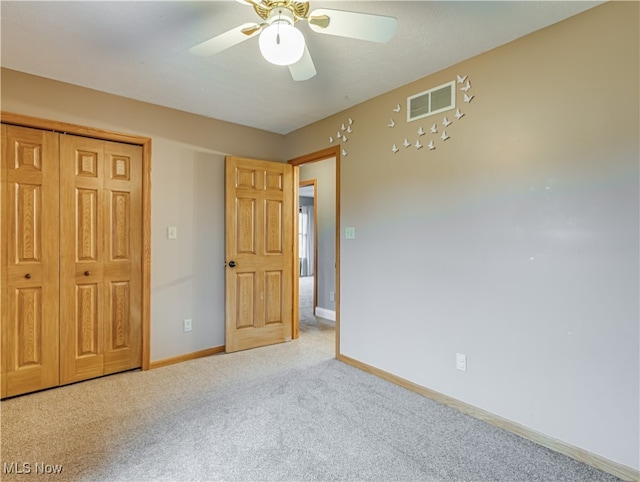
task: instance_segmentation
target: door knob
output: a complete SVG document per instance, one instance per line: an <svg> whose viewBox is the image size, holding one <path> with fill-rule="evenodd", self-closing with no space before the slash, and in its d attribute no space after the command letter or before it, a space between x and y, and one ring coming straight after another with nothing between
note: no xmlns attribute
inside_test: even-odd
<svg viewBox="0 0 640 482"><path fill-rule="evenodd" d="M229 267L234 268L236 265L235 261L231 261L228 263Z"/></svg>
<svg viewBox="0 0 640 482"><path fill-rule="evenodd" d="M31 279L32 275L30 273L26 273L28 274L25 274L25 278L27 279Z"/></svg>
<svg viewBox="0 0 640 482"><path fill-rule="evenodd" d="M89 270L85 271L84 274L85 276L89 276L91 274Z"/></svg>

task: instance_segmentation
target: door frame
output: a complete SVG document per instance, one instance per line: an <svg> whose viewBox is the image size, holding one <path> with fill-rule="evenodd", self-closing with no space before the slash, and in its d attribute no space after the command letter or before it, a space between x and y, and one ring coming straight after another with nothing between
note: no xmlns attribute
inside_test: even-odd
<svg viewBox="0 0 640 482"><path fill-rule="evenodd" d="M142 370L148 370L150 366L150 332L151 252L151 138L73 124L1 111L0 118L2 123L87 137L142 146L142 218L141 287L141 296L142 354L141 358Z"/></svg>
<svg viewBox="0 0 640 482"><path fill-rule="evenodd" d="M294 193L293 197L294 207L294 243L292 255L294 259L293 266L293 300L292 335L294 339L299 337L299 261L298 233L299 191L299 165L335 158L335 190L336 194L335 205L335 260L335 305L336 311L335 334L335 358L340 357L340 302L341 298L340 283L340 241L341 237L340 218L340 161L341 157L340 146L336 145L328 148L295 158L288 161L294 167L293 174Z"/></svg>

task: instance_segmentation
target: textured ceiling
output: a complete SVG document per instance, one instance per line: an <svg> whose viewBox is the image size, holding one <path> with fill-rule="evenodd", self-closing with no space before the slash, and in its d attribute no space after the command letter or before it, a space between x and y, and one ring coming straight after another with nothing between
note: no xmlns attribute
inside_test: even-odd
<svg viewBox="0 0 640 482"><path fill-rule="evenodd" d="M271 65L261 58L256 37L207 59L188 53L190 47L241 24L260 20L252 8L233 1L194 2L190 1L100 1L46 2L1 0L1 65L7 68L244 125L284 134L583 11L603 2L533 2L331 1L311 1L311 10L322 7L395 16L398 20L398 34L385 45L313 33L303 21L296 24L304 34L318 73L314 78L304 82L293 82L287 68Z"/></svg>

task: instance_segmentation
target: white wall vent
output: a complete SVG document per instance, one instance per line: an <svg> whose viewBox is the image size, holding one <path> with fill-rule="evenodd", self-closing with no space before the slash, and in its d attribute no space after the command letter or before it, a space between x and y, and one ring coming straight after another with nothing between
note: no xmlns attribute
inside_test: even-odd
<svg viewBox="0 0 640 482"><path fill-rule="evenodd" d="M450 82L420 93L414 95L407 98L407 122L409 122L455 108L455 80Z"/></svg>

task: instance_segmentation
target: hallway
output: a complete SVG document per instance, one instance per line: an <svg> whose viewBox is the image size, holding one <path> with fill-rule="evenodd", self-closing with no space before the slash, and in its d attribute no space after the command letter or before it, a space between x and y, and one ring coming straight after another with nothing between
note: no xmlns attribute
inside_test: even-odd
<svg viewBox="0 0 640 482"><path fill-rule="evenodd" d="M322 318L314 316L313 300L314 286L314 276L299 277L299 292L300 296L299 309L300 332L301 336L310 333L321 332L326 334L327 340L333 343L335 336L335 322Z"/></svg>

